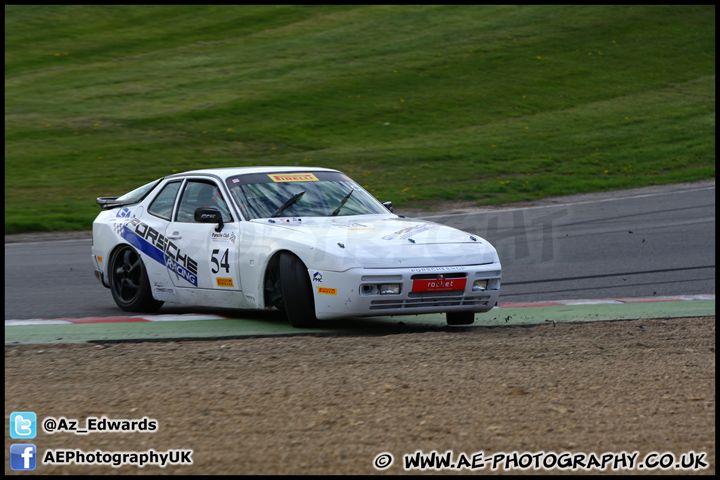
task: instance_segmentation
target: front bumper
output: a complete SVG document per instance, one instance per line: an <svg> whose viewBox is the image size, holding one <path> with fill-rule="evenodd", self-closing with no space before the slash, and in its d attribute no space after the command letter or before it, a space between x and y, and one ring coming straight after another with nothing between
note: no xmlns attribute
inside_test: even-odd
<svg viewBox="0 0 720 480"><path fill-rule="evenodd" d="M479 313L489 311L497 304L501 278L501 267L499 262L490 264L446 267L409 268L395 269L369 269L361 268L351 269L345 272L333 272L309 270L313 291L317 319L345 318L358 316L413 315L429 313L467 311ZM465 279L465 286L463 290L413 292L413 281L432 278L440 275L450 278ZM381 295L377 290L366 286L381 284L401 284L400 293ZM487 289L480 291L473 291L474 280L487 280Z"/></svg>

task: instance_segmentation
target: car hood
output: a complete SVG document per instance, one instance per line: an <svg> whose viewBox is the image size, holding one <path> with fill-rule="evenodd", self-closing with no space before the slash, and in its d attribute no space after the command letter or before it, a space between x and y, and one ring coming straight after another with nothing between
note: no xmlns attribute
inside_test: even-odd
<svg viewBox="0 0 720 480"><path fill-rule="evenodd" d="M339 255L349 255L366 268L389 268L485 264L498 261L495 249L486 241L478 236L436 223L418 219L373 215L320 218L316 217L290 218L275 218L273 223L266 219L254 221L272 224L274 227L291 230L304 237L301 241L312 243L314 247Z"/></svg>

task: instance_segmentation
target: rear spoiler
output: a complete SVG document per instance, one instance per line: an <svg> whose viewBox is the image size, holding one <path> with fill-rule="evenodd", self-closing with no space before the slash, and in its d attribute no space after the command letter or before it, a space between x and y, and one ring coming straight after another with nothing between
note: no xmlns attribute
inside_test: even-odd
<svg viewBox="0 0 720 480"><path fill-rule="evenodd" d="M117 201L118 197L98 197L95 202L104 209L110 209L115 208L121 206L133 204L139 201L136 199L124 201Z"/></svg>

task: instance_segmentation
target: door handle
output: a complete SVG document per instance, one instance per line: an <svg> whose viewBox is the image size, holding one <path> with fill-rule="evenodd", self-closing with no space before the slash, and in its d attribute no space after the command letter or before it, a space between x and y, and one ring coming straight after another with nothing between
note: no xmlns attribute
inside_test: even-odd
<svg viewBox="0 0 720 480"><path fill-rule="evenodd" d="M173 240L178 240L182 238L182 237L179 232L175 231L177 232L173 232L172 235L168 235L167 238Z"/></svg>

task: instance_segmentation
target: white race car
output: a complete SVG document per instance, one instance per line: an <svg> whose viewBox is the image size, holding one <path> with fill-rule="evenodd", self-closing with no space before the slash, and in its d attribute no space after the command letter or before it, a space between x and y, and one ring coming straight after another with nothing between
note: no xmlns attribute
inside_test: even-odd
<svg viewBox="0 0 720 480"><path fill-rule="evenodd" d="M349 177L338 171L324 168L248 167L198 170L166 176L119 197L99 197L96 202L104 208L93 223L92 260L97 278L110 290L117 305L126 312L156 311L165 301L192 306L283 310L294 327L314 327L318 320L377 315L402 315L445 312L448 325L473 324L475 313L490 311L497 303L502 269L495 248L478 236L436 223L394 215L390 202L382 204Z"/></svg>

